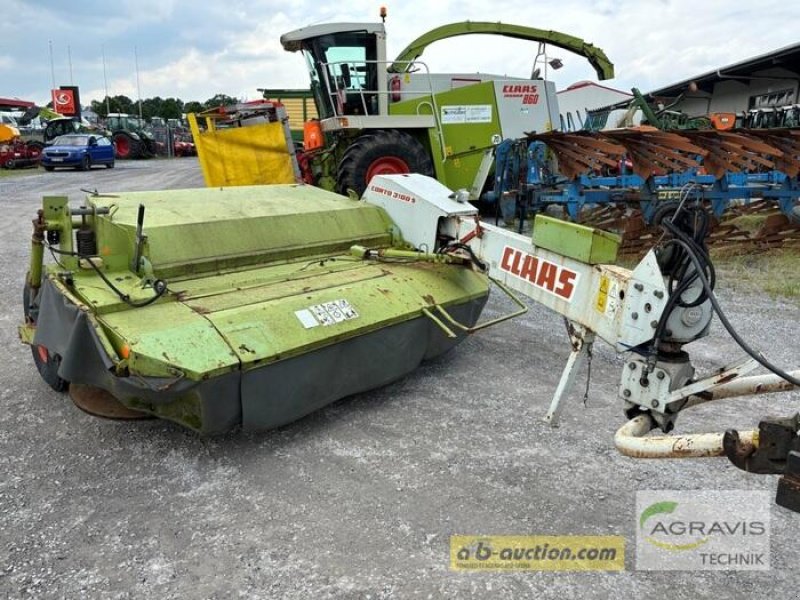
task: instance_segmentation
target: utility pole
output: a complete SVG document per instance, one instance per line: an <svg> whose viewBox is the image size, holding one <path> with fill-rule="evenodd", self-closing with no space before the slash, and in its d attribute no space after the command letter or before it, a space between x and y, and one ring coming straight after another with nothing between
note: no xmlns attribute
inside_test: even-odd
<svg viewBox="0 0 800 600"><path fill-rule="evenodd" d="M105 92L107 115L107 117L110 112L110 100L108 90L107 78L106 69L106 63L104 45L102 47L103 71Z"/></svg>
<svg viewBox="0 0 800 600"><path fill-rule="evenodd" d="M142 117L142 99L141 92L139 75L138 54L137 47L134 45L135 63L136 75L137 89L139 109L139 119L141 124L143 120Z"/></svg>

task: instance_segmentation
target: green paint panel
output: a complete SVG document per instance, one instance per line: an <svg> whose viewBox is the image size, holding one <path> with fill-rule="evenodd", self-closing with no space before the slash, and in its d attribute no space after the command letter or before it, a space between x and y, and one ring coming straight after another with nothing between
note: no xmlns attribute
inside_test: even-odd
<svg viewBox="0 0 800 600"><path fill-rule="evenodd" d="M152 305L132 309L90 268L75 268L71 291L78 301L91 307L119 359L125 358L131 375L200 380L241 369L246 370L308 352L397 323L421 317L421 308L437 303L449 306L488 294L487 278L464 266L366 261L350 255L350 246L389 247L391 223L382 209L311 187L288 185L130 193L88 198L97 206L110 206L110 214L93 217L106 277L135 303L150 299L154 291L128 269L134 243L138 205L145 204L144 234L148 237L143 251L158 276L167 280L169 292ZM319 305L344 300L355 310L352 317L326 325L324 317L315 322L311 315ZM50 265L48 270L52 278L59 269Z"/></svg>
<svg viewBox="0 0 800 600"><path fill-rule="evenodd" d="M438 179L452 189L471 188L476 174L483 158L483 151L492 147L492 136L501 134L501 129L494 88L494 82L488 81L442 92L435 95L435 104L438 109L443 133L446 158L443 162L439 151L440 143L436 130L431 128L428 133L430 146L433 150ZM430 97L426 96L396 103L390 105L390 114L401 115L431 114Z"/></svg>
<svg viewBox="0 0 800 600"><path fill-rule="evenodd" d="M588 264L603 264L615 262L621 240L620 236L609 232L562 220L538 214L535 219L532 240L534 245L569 257Z"/></svg>
<svg viewBox="0 0 800 600"><path fill-rule="evenodd" d="M435 302L446 305L485 295L487 291L485 278L469 269L438 265L427 267L374 263L353 270L315 279L315 289L309 289L305 281L287 282L278 286L279 294L273 285L252 289L244 296L232 292L196 301L186 301L198 311L201 306L205 316L228 342L241 360L245 369L284 359L317 349L397 323L419 317L423 308ZM335 323L307 327L297 312L314 312L316 307L344 299L352 308L355 316ZM264 299L257 301L259 295Z"/></svg>
<svg viewBox="0 0 800 600"><path fill-rule="evenodd" d="M134 374L145 376L174 377L182 373L189 379L196 380L239 368L239 359L209 321L180 302L166 302L132 310L119 311L99 318L100 323L109 330L112 336L119 339L130 347L129 367Z"/></svg>
<svg viewBox="0 0 800 600"><path fill-rule="evenodd" d="M468 268L418 263L411 265L358 261L342 256L329 258L329 267L303 261L237 273L236 278L250 281L246 290L232 284L230 273L212 290L217 278L178 282L173 286L178 293L178 301L164 301L145 308L118 311L100 317L100 322L119 343L128 345L131 353L130 366L137 374L168 377L182 374L193 380L241 368L245 370L301 354L396 323L419 317L422 308L434 304L450 305L486 295L488 291L485 277ZM355 310L356 316L334 324L306 327L295 311L313 310L314 306L345 299ZM192 296L186 289L202 289L200 296ZM287 277L287 271L292 268L299 277Z"/></svg>
<svg viewBox="0 0 800 600"><path fill-rule="evenodd" d="M380 209L308 186L300 185L277 185L130 193L87 198L96 206L116 206L112 215L97 217L98 247L110 267L124 268L133 253L138 204L145 204L144 232L148 238L144 253L159 277L173 277L287 259L316 252L320 254L345 250L359 239L372 246L385 246L391 243L389 219Z"/></svg>

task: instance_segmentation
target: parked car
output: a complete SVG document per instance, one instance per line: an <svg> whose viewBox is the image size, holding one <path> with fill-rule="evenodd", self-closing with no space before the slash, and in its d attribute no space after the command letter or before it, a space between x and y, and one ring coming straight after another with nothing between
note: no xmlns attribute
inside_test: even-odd
<svg viewBox="0 0 800 600"><path fill-rule="evenodd" d="M48 172L57 167L70 167L88 171L93 165L103 164L108 168L113 168L115 163L114 148L110 139L104 136L88 134L70 134L57 137L51 146L45 148L41 157L41 163Z"/></svg>

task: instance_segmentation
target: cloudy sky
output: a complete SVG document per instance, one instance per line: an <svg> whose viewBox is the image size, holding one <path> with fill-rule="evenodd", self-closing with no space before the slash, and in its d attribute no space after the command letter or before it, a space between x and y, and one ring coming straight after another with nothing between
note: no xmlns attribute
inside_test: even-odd
<svg viewBox="0 0 800 600"><path fill-rule="evenodd" d="M339 21L377 21L380 1L242 0L180 2L176 0L70 1L5 0L0 35L0 96L47 102L52 81L49 42L53 44L55 85L79 84L83 103L104 97L103 51L105 55L109 95L137 96L135 53L138 57L141 94L204 101L219 92L254 99L258 87L296 88L309 86L301 56L283 51L278 40L282 33L310 24ZM571 33L603 49L615 65L617 76L609 85L624 90L636 85L645 91L799 41L800 1L762 0L758 2L731 0L530 0L481 1L387 0L388 55L394 58L412 39L437 26L460 20L499 21ZM469 36L442 41L429 47L423 58L434 72L486 72L528 77L537 45L493 36ZM559 89L579 80L596 78L586 60L554 48L548 54L561 58L566 66L552 75ZM71 54L72 78L67 53Z"/></svg>

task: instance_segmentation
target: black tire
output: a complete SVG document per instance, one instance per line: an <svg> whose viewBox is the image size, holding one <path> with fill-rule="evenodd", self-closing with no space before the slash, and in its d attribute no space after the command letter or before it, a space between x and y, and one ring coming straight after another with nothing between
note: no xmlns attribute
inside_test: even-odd
<svg viewBox="0 0 800 600"><path fill-rule="evenodd" d="M151 158L155 157L158 153L158 149L156 144L154 140L147 138L143 138L144 146L144 150L141 158Z"/></svg>
<svg viewBox="0 0 800 600"><path fill-rule="evenodd" d="M47 171L51 171L50 172L54 171L54 167L52 166L46 166L43 168Z"/></svg>
<svg viewBox="0 0 800 600"><path fill-rule="evenodd" d="M91 167L91 161L90 157L87 155L82 159L81 164L78 168L83 171L88 171Z"/></svg>
<svg viewBox="0 0 800 600"><path fill-rule="evenodd" d="M135 159L141 157L143 150L142 141L134 139L128 132L120 131L113 134L113 141L115 146L116 158L123 160L130 159Z"/></svg>
<svg viewBox="0 0 800 600"><path fill-rule="evenodd" d="M672 218L679 206L679 202L674 200L670 200L666 201L660 201L657 205L652 217L651 224L658 227L664 220Z"/></svg>
<svg viewBox="0 0 800 600"><path fill-rule="evenodd" d="M48 349L43 346L31 345L31 350L33 359L39 373L43 380L56 392L66 392L69 386L69 382L61 378L58 374L61 358L58 354L50 353ZM38 316L38 306L36 303L36 299L31 297L31 290L28 280L28 276L26 273L25 284L23 290L23 310L26 320L30 320L35 323Z"/></svg>
<svg viewBox="0 0 800 600"><path fill-rule="evenodd" d="M358 196L362 195L367 186L369 178L375 174L398 173L418 173L429 176L434 176L434 168L430 155L423 145L408 133L398 130L377 130L365 133L355 139L344 153L338 167L336 189L338 193L346 195L349 190L353 190Z"/></svg>
<svg viewBox="0 0 800 600"><path fill-rule="evenodd" d="M112 162L106 163L106 167L109 169L113 169L115 166L115 160L113 159L110 161Z"/></svg>

